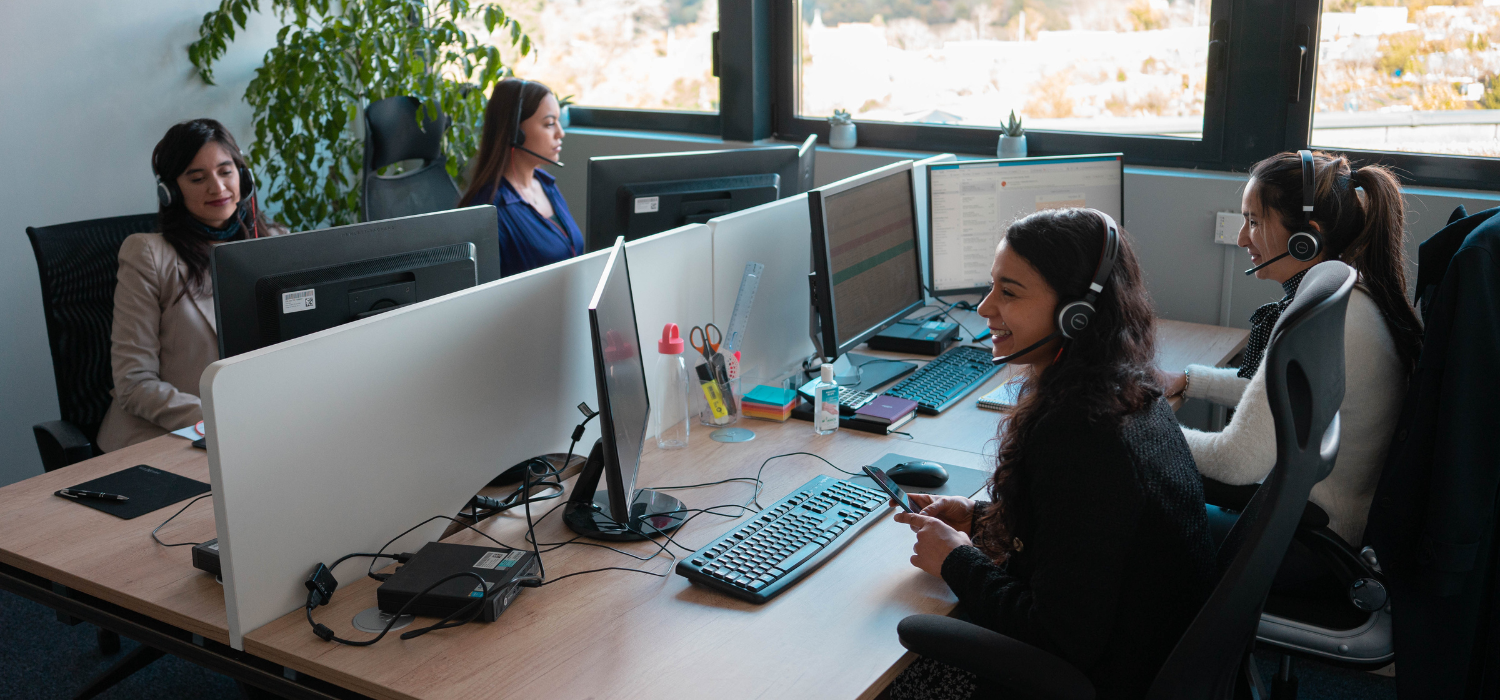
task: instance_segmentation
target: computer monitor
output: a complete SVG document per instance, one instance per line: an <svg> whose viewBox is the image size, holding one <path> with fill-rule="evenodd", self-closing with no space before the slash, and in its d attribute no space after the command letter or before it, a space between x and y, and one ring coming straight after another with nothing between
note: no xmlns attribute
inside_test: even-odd
<svg viewBox="0 0 1500 700"><path fill-rule="evenodd" d="M498 279L500 270L496 209L487 205L216 245L210 260L220 358L225 358Z"/></svg>
<svg viewBox="0 0 1500 700"><path fill-rule="evenodd" d="M984 293L991 287L990 273L998 240L1013 221L1040 210L1073 207L1096 208L1123 222L1123 155L1117 153L1037 158L964 161L931 165L928 169L928 277L933 295Z"/></svg>
<svg viewBox="0 0 1500 700"><path fill-rule="evenodd" d="M686 515L682 503L672 496L646 489L636 489L636 479L648 425L650 406L623 236L611 250L588 309L602 434L594 446L564 509L564 522L575 532L592 538L621 541L642 539L679 528ZM606 491L596 491L601 473L606 481Z"/></svg>
<svg viewBox="0 0 1500 700"><path fill-rule="evenodd" d="M816 136L810 136L803 145L692 152L599 157L590 158L588 178L587 250L594 251L608 248L619 235L632 240L693 223L704 223L716 217L805 192L813 184Z"/></svg>
<svg viewBox="0 0 1500 700"><path fill-rule="evenodd" d="M813 338L827 361L836 361L839 385L868 391L914 370L914 364L850 355L850 350L924 305L912 182L912 160L893 164L810 191L808 196L813 256L812 292L814 315L818 328Z"/></svg>

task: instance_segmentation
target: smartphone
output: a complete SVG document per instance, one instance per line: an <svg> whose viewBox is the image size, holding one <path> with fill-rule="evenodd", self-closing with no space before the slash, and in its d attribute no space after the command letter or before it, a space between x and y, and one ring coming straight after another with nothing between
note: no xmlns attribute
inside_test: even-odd
<svg viewBox="0 0 1500 700"><path fill-rule="evenodd" d="M871 466L863 466L864 472L904 510L909 513L917 513L918 511L911 503L906 493L881 469Z"/></svg>

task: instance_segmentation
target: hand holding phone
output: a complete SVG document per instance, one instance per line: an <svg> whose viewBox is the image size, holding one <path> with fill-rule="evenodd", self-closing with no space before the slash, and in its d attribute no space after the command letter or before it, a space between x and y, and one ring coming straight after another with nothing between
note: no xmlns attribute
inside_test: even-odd
<svg viewBox="0 0 1500 700"><path fill-rule="evenodd" d="M881 469L868 465L863 467L864 472L874 481L877 486L890 495L898 506L908 513L917 513L918 509L913 504L904 491Z"/></svg>

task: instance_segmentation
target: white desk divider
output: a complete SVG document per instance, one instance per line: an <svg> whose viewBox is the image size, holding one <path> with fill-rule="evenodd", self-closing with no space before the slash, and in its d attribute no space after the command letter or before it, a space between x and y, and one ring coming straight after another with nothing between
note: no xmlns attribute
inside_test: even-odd
<svg viewBox="0 0 1500 700"><path fill-rule="evenodd" d="M608 252L601 251L212 364L199 383L209 435L209 461L231 646L243 650L245 634L305 604L304 580L315 566L351 552L372 552L398 534L432 515L455 515L473 493L504 469L534 455L566 450L571 429L582 419L575 407L582 400L598 408L587 309ZM650 328L664 318L707 318L711 312L711 230L698 224L637 242L629 248L633 294L642 314L642 345L652 349ZM394 543L388 551L412 551L439 536L448 523L440 519ZM369 561L356 558L334 571L345 584L361 576ZM586 452L598 434L597 420L578 447Z"/></svg>
<svg viewBox="0 0 1500 700"><path fill-rule="evenodd" d="M714 251L714 318L717 325L727 330L746 262L762 262L766 267L757 292L742 347L743 374L763 381L799 366L815 350L809 335L810 301L808 278L811 262L810 219L806 193L712 219Z"/></svg>
<svg viewBox="0 0 1500 700"><path fill-rule="evenodd" d="M923 298L932 303L925 290L930 287L928 252L930 248L928 183L928 166L940 163L956 161L957 157L951 153L932 156L915 162L912 171L916 220L919 238L918 252L920 272L924 285Z"/></svg>

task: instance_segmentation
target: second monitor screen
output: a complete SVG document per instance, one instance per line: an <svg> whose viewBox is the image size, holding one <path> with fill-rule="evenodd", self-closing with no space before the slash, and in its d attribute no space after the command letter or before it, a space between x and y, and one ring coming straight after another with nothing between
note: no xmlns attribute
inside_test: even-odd
<svg viewBox="0 0 1500 700"><path fill-rule="evenodd" d="M911 188L910 169L825 198L824 205L838 339L844 342L886 321L922 298Z"/></svg>

